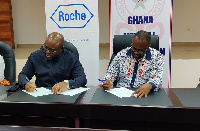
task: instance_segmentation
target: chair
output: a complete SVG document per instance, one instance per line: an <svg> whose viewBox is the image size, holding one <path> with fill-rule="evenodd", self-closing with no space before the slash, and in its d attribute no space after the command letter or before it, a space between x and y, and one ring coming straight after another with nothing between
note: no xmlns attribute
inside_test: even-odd
<svg viewBox="0 0 200 131"><path fill-rule="evenodd" d="M16 66L15 55L13 51L13 50L10 45L9 45L4 42L0 41L0 55L2 55L4 59L5 64L5 68L4 75L5 79L9 81L11 85L14 85L16 82Z"/></svg>
<svg viewBox="0 0 200 131"><path fill-rule="evenodd" d="M78 59L79 58L79 54L77 49L72 43L65 41L64 42L64 48L65 48L70 51L74 53L76 56L77 54Z"/></svg>
<svg viewBox="0 0 200 131"><path fill-rule="evenodd" d="M199 83L196 88L199 88L200 90L200 83Z"/></svg>
<svg viewBox="0 0 200 131"><path fill-rule="evenodd" d="M114 35L113 42L113 53L109 63L110 66L110 64L119 51L122 51L120 50L127 48L125 47L130 47L132 42L132 39L134 35ZM158 35L151 35L151 42L150 40L151 47L157 50L159 50L159 39Z"/></svg>

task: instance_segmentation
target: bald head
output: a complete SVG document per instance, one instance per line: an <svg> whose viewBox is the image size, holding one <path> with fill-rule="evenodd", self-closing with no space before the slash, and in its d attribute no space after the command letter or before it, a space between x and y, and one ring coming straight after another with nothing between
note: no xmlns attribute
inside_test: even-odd
<svg viewBox="0 0 200 131"><path fill-rule="evenodd" d="M52 59L57 58L62 53L63 49L64 39L63 35L57 32L51 32L53 33L49 34L45 41L45 46L44 51L46 55L47 59L51 60Z"/></svg>
<svg viewBox="0 0 200 131"><path fill-rule="evenodd" d="M47 43L51 45L51 46L62 47L64 42L64 38L63 35L57 32L52 32L51 35L50 33L46 39L45 43Z"/></svg>

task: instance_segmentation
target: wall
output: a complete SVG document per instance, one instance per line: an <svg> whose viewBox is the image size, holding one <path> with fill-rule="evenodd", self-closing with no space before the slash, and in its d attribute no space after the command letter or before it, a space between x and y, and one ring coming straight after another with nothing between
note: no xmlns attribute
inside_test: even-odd
<svg viewBox="0 0 200 131"><path fill-rule="evenodd" d="M15 43L18 44L42 44L44 41L46 37L46 29L45 10L45 0L12 0L13 13L14 29L14 33ZM100 43L109 43L109 0L99 0L99 22L100 26L99 33Z"/></svg>
<svg viewBox="0 0 200 131"><path fill-rule="evenodd" d="M11 1L13 10L12 9L13 17L14 35L15 44L42 44L44 41L46 37L46 25L45 14L45 10L44 6L45 2L44 0L13 0Z"/></svg>
<svg viewBox="0 0 200 131"><path fill-rule="evenodd" d="M42 44L46 36L46 31L45 10L44 6L45 4L45 0L12 0L13 13L15 42L17 44ZM199 38L200 30L200 26L195 26L200 23L200 19L199 14L200 10L199 6L200 4L200 0L173 0L172 33L172 42L200 42L200 36ZM100 26L99 31L100 43L109 43L109 0L99 0L99 22Z"/></svg>
<svg viewBox="0 0 200 131"><path fill-rule="evenodd" d="M110 29L109 24L109 0L99 0L99 42L102 43L109 43L109 27Z"/></svg>
<svg viewBox="0 0 200 131"><path fill-rule="evenodd" d="M200 62L200 59L173 59L172 61L171 68L172 72L171 70L171 88L196 88L200 81L199 80L200 76L199 74L200 70L199 66Z"/></svg>
<svg viewBox="0 0 200 131"><path fill-rule="evenodd" d="M199 82L200 77L199 72L200 72L199 68L200 60L199 51L198 51L200 43L200 25L199 27L200 19L199 14L200 10L199 5L200 7L200 1L198 0L173 0L173 6L172 27L172 50L171 57L172 55L171 68L171 87L174 88L195 88Z"/></svg>
<svg viewBox="0 0 200 131"><path fill-rule="evenodd" d="M200 21L200 13L199 15L200 9L200 0L173 0L173 7L172 26L172 42L200 42L200 25L199 27Z"/></svg>
<svg viewBox="0 0 200 131"><path fill-rule="evenodd" d="M44 9L45 0L12 0L13 14L15 44L41 44L45 41L46 34L45 7ZM172 28L172 45L179 45L183 43L190 45L194 42L200 43L200 25L199 27L200 19L199 15L200 9L200 0L173 0L173 5ZM172 80L171 83L172 87L185 87L186 84L183 81L189 80L191 84L191 81L195 86L199 77L196 73L198 73L198 66L191 67L189 67L193 65L186 63L190 63L194 61L178 60L172 60L172 72L171 76ZM109 0L99 0L99 24L100 29L99 36L100 43L109 43ZM109 46L105 45L106 44L101 44L100 49L100 78L104 78L103 77L107 68L109 56ZM181 72L185 70L191 68L190 74L186 77L186 75L181 75ZM195 78L189 79L186 78L190 76L195 76ZM177 52L172 46L172 51ZM188 66L181 66L181 64L186 65ZM198 61L196 61L198 65ZM173 59L173 52L172 57Z"/></svg>

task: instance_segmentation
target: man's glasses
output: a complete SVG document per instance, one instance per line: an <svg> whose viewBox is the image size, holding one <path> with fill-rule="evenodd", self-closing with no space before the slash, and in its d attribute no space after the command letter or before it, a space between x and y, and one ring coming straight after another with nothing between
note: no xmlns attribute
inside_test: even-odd
<svg viewBox="0 0 200 131"><path fill-rule="evenodd" d="M44 43L43 47L45 51L46 50L47 52L47 50L53 53L54 53L58 52L54 49L48 48Z"/></svg>
<svg viewBox="0 0 200 131"><path fill-rule="evenodd" d="M55 49L48 48L44 43L43 47L45 51L46 50L47 52L47 50L51 52L52 53L56 53L58 51ZM63 48L62 46L61 48Z"/></svg>
<svg viewBox="0 0 200 131"><path fill-rule="evenodd" d="M138 52L140 54L144 54L145 53L147 49L136 49L135 47L131 46L131 51L136 52Z"/></svg>

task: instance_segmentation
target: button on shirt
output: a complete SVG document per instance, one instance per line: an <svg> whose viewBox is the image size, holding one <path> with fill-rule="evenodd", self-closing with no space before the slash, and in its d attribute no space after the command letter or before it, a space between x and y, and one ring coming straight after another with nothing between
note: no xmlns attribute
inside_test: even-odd
<svg viewBox="0 0 200 131"><path fill-rule="evenodd" d="M143 85L143 84L148 83L152 85L154 91L158 90L162 83L162 77L164 64L164 60L162 55L159 51L155 50L157 49L149 48L144 56L138 61L132 56L131 47L127 47L127 48L117 53L117 54L111 63L108 69L104 78L105 80L110 79L113 83L116 79L117 83L116 87L131 87L138 88Z"/></svg>
<svg viewBox="0 0 200 131"><path fill-rule="evenodd" d="M36 76L36 80L35 82L37 87L51 87L55 85L56 83L61 82L65 80L69 80L69 85L70 89L71 87L75 88L76 87L85 86L87 82L83 67L82 66L79 60L76 55L69 51L65 49L63 51L59 57L57 59L49 60L46 58L43 48L32 53L29 57L25 65L22 70L19 74L18 80L20 85L23 86L27 83L26 76L30 79L35 75Z"/></svg>

